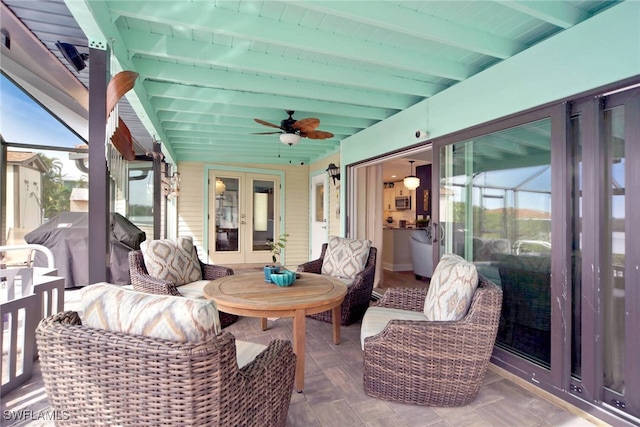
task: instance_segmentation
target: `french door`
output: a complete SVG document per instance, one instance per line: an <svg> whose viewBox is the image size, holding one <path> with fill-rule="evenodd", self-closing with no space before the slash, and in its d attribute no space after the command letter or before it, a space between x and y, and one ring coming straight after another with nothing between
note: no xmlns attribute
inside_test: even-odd
<svg viewBox="0 0 640 427"><path fill-rule="evenodd" d="M267 263L271 261L270 243L278 238L280 226L280 211L279 207L280 191L280 177L276 175L217 170L209 170L208 250L210 258L217 264Z"/></svg>

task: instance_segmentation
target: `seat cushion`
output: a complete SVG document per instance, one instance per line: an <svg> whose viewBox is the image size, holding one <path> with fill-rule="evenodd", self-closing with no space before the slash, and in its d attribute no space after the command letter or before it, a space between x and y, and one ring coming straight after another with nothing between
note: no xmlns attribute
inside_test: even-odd
<svg viewBox="0 0 640 427"><path fill-rule="evenodd" d="M367 260L369 255L369 251L372 244L370 240L357 240L344 238L335 236L330 236L322 265L321 274L343 278L353 278L364 269Z"/></svg>
<svg viewBox="0 0 640 427"><path fill-rule="evenodd" d="M221 330L218 312L214 301L210 300L185 298L165 295L157 295L137 292L106 283L85 286L82 291L81 302L83 313L83 323L89 327L157 338L179 342L196 342L208 339L219 334Z"/></svg>
<svg viewBox="0 0 640 427"><path fill-rule="evenodd" d="M196 250L191 237L179 237L175 239L167 239L146 241L142 242L140 246L147 271L151 276L174 284L179 286L202 279L202 273Z"/></svg>
<svg viewBox="0 0 640 427"><path fill-rule="evenodd" d="M236 348L236 357L238 365L240 369L254 360L257 355L267 348L265 345L250 342L235 340Z"/></svg>
<svg viewBox="0 0 640 427"><path fill-rule="evenodd" d="M378 307L368 307L362 320L361 333L361 344L363 352L364 350L364 342L365 338L376 335L384 330L388 323L392 320L402 320L423 321L427 320L424 314L421 312L406 310Z"/></svg>
<svg viewBox="0 0 640 427"><path fill-rule="evenodd" d="M211 281L207 280L197 280L197 281L185 284L177 287L178 292L183 296L189 298L204 298L203 288Z"/></svg>
<svg viewBox="0 0 640 427"><path fill-rule="evenodd" d="M475 265L454 254L444 254L440 260L433 273L424 305L424 314L428 320L437 321L453 321L460 320L466 315L478 285L478 275Z"/></svg>

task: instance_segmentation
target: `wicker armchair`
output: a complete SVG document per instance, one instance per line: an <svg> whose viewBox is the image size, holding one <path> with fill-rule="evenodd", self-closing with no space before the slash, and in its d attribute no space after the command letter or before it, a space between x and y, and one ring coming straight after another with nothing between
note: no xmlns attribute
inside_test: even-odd
<svg viewBox="0 0 640 427"><path fill-rule="evenodd" d="M364 339L364 390L368 395L392 401L429 406L463 406L473 401L476 397L488 367L497 332L503 292L495 284L480 276L478 288L475 292L468 313L461 321L429 321L391 320L382 332ZM384 307L419 312L423 311L427 288L396 288L387 290L383 297L376 305Z"/></svg>
<svg viewBox="0 0 640 427"><path fill-rule="evenodd" d="M369 254L364 270L357 274L349 288L342 305L341 312L341 325L346 326L361 320L369 305L371 298L373 288L377 250L374 246L369 249ZM321 274L324 259L328 244L324 243L322 247L320 258L303 264L299 265L297 271ZM331 310L319 313L308 316L329 323L332 322Z"/></svg>
<svg viewBox="0 0 640 427"><path fill-rule="evenodd" d="M43 379L51 407L59 415L56 426L92 426L101 425L146 426L168 425L181 426L285 426L292 392L296 362L291 343L283 340L275 340L251 362L238 370L234 336L224 330L219 336L202 341L184 343L92 328L83 325L76 312L63 312L43 320L38 327L36 333Z"/></svg>
<svg viewBox="0 0 640 427"><path fill-rule="evenodd" d="M148 272L145 265L143 255L141 250L134 250L128 253L129 266L131 281L134 290L154 294L165 295L182 296L177 286L173 283L153 277ZM202 279L207 281L235 274L232 268L203 263L198 258L202 272ZM219 312L221 323L223 327L229 326L238 320L238 316L223 312Z"/></svg>

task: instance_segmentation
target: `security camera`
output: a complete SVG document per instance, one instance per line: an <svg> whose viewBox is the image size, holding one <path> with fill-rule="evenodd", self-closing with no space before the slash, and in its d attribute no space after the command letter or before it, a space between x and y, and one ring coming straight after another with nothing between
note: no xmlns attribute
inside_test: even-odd
<svg viewBox="0 0 640 427"><path fill-rule="evenodd" d="M429 137L429 135L428 131L422 130L416 130L415 133L415 137L418 139L425 139Z"/></svg>
<svg viewBox="0 0 640 427"><path fill-rule="evenodd" d="M305 162L301 160L299 163L301 166L305 164Z"/></svg>

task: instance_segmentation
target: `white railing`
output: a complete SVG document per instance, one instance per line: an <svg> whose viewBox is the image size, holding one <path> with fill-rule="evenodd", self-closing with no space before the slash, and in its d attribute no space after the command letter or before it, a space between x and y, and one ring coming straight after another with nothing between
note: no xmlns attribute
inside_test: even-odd
<svg viewBox="0 0 640 427"><path fill-rule="evenodd" d="M63 310L64 304L64 278L55 276L54 257L49 249L40 245L19 245L15 246L0 246L0 252L24 250L45 252L48 262L48 268L26 267L21 266L0 269L0 316L3 326L2 335L0 335L0 347L2 351L2 376L1 395L7 393L30 379L32 374L34 360L37 356L35 340L35 331L39 321L45 317Z"/></svg>

